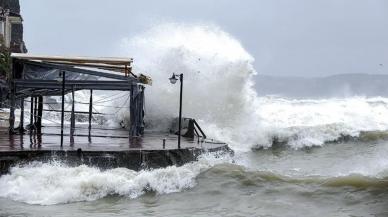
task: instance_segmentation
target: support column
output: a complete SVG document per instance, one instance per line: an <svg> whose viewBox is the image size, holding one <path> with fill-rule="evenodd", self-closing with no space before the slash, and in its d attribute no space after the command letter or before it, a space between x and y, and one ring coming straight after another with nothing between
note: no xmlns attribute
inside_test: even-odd
<svg viewBox="0 0 388 217"><path fill-rule="evenodd" d="M11 70L7 72L10 75L8 76L7 76L9 80L10 97L10 105L9 124L9 134L14 134L15 114L15 110L16 102L15 104L16 87L14 81L15 75L15 71L14 62L12 59L11 64Z"/></svg>
<svg viewBox="0 0 388 217"><path fill-rule="evenodd" d="M145 87L144 86L140 86L140 92L138 98L138 131L139 135L143 135L144 133L144 117L145 113L144 102L144 95L145 97L144 91Z"/></svg>
<svg viewBox="0 0 388 217"><path fill-rule="evenodd" d="M74 139L75 123L75 115L74 111L75 109L75 105L73 104L75 104L74 100L75 102L74 93L74 87L72 87L72 103L71 118L70 135L70 145L72 146L74 143Z"/></svg>
<svg viewBox="0 0 388 217"><path fill-rule="evenodd" d="M131 84L130 95L130 102L129 106L130 112L130 121L129 132L129 136L130 138L134 136L136 136L136 120L135 113L136 115L135 108L136 110L135 99L135 93L137 86L136 84Z"/></svg>
<svg viewBox="0 0 388 217"><path fill-rule="evenodd" d="M63 136L64 120L64 104L65 88L65 71L62 71L62 102L61 119L61 141L60 146L63 147Z"/></svg>
<svg viewBox="0 0 388 217"><path fill-rule="evenodd" d="M144 87L140 86L136 84L132 84L131 86L130 101L130 137L137 136L141 136L143 133L144 128L143 124L144 108Z"/></svg>
<svg viewBox="0 0 388 217"><path fill-rule="evenodd" d="M24 98L23 96L20 100L20 117L19 130L20 134L23 134L24 132Z"/></svg>
<svg viewBox="0 0 388 217"><path fill-rule="evenodd" d="M39 96L38 99L38 106L37 119L36 123L37 121L37 128L38 134L41 134L42 121L43 109L43 96Z"/></svg>
<svg viewBox="0 0 388 217"><path fill-rule="evenodd" d="M11 81L11 88L10 105L9 123L9 134L14 134L15 132L14 126L15 122L15 108L16 104L15 99L15 86L13 81Z"/></svg>
<svg viewBox="0 0 388 217"><path fill-rule="evenodd" d="M91 88L90 93L89 109L89 120L88 133L88 137L90 143L91 141L91 128L92 114L93 98L93 91Z"/></svg>
<svg viewBox="0 0 388 217"><path fill-rule="evenodd" d="M33 112L34 120L33 124L34 122L34 128L36 128L37 122L37 112L38 102L38 98L36 97L34 97L34 110Z"/></svg>
<svg viewBox="0 0 388 217"><path fill-rule="evenodd" d="M30 134L32 133L33 127L33 116L34 100L32 96L30 98L30 124L29 128L30 130Z"/></svg>

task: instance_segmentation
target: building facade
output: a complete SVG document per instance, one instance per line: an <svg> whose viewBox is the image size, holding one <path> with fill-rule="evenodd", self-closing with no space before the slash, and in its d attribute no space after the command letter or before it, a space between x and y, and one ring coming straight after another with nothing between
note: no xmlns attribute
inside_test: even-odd
<svg viewBox="0 0 388 217"><path fill-rule="evenodd" d="M0 38L1 46L7 49L11 52L16 53L26 53L27 51L25 44L23 40L23 23L22 25L23 20L20 14L20 6L18 0L0 0Z"/></svg>

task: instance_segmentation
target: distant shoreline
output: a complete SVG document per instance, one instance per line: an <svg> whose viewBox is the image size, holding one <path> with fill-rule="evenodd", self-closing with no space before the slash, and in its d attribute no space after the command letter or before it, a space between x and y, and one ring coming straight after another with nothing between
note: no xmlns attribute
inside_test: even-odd
<svg viewBox="0 0 388 217"><path fill-rule="evenodd" d="M388 97L388 75L380 74L339 74L323 77L289 77L265 75L257 75L255 79L255 88L260 96L265 95L275 95L293 98L302 98L306 97L315 98L363 96L371 97L376 96Z"/></svg>

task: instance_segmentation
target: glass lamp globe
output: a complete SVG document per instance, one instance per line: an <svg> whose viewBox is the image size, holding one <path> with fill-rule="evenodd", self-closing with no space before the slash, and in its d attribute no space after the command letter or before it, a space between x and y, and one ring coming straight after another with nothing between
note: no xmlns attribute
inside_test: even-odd
<svg viewBox="0 0 388 217"><path fill-rule="evenodd" d="M169 78L171 84L175 84L177 81L178 80L174 74Z"/></svg>

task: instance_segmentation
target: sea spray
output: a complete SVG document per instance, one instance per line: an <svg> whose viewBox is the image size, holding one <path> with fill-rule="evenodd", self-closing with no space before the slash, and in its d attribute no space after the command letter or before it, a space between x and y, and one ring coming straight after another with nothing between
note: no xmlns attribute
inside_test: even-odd
<svg viewBox="0 0 388 217"><path fill-rule="evenodd" d="M383 98L374 98L356 97L340 99L310 100L303 100L285 99L278 97L259 96L253 87L256 72L253 67L253 58L237 40L217 26L196 24L165 23L153 27L149 30L132 38L124 38L122 45L124 55L134 57L134 70L151 76L153 80L153 85L146 88L146 118L148 129L167 130L172 118L177 117L178 111L179 89L178 85L171 85L168 80L172 73L184 73L183 108L183 116L195 118L199 122L209 136L227 142L235 150L248 150L252 147L271 147L275 140L281 140L287 145L296 149L314 146L322 146L327 142L334 141L343 136L357 137L361 131L388 130L388 124L384 121L388 119L388 101ZM120 121L129 116L127 110L121 110L116 118ZM112 103L117 105L122 101Z"/></svg>
<svg viewBox="0 0 388 217"><path fill-rule="evenodd" d="M146 120L149 126L161 130L168 128L168 123L178 114L179 92L178 86L171 85L168 80L172 73L184 73L183 106L183 116L195 118L203 127L209 136L218 138L233 145L235 149L246 149L261 136L257 130L260 123L254 115L255 108L252 104L257 98L252 86L253 82L252 76L256 73L252 65L254 59L243 47L240 42L216 26L211 25L168 23L155 26L148 31L132 38L123 38L123 48L125 55L134 57L134 70L142 72L152 77L154 84L146 89Z"/></svg>

